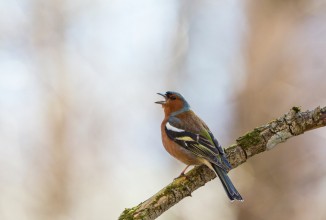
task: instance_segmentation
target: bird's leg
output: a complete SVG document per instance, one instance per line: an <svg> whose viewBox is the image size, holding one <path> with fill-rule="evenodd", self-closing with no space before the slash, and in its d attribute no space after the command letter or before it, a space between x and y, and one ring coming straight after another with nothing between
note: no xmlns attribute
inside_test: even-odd
<svg viewBox="0 0 326 220"><path fill-rule="evenodd" d="M187 165L183 171L181 172L180 176L184 176L186 171L189 167L191 165Z"/></svg>
<svg viewBox="0 0 326 220"><path fill-rule="evenodd" d="M174 178L177 179L181 177L186 177L187 179L187 176L185 174L186 171L190 165L187 165L185 168L178 177Z"/></svg>

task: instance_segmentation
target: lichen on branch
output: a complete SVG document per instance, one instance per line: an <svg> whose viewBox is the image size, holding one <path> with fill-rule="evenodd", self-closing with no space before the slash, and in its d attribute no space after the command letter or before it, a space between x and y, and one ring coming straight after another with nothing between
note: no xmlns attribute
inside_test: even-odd
<svg viewBox="0 0 326 220"><path fill-rule="evenodd" d="M284 115L266 124L256 128L237 139L235 144L231 145L224 150L233 169L245 162L248 158L265 151L273 149L277 145L292 137L302 134L307 131L326 126L326 107L322 108L318 107L313 110L302 112L299 107L293 107L290 111ZM208 182L216 177L213 171L203 165L196 167L187 173L187 177L178 178L147 200L132 208L125 209L118 219L121 220L137 220L135 219L150 220L155 219L171 207L176 204L184 198L191 195L191 193Z"/></svg>

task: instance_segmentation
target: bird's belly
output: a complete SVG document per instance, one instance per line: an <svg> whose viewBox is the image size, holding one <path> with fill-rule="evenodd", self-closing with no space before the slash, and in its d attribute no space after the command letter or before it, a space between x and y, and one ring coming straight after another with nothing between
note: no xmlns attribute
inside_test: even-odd
<svg viewBox="0 0 326 220"><path fill-rule="evenodd" d="M202 163L201 160L192 153L189 151L185 149L176 143L174 142L165 135L162 136L163 142L163 144L167 152L172 156L178 160L188 165L198 165ZM165 142L164 140L165 138Z"/></svg>

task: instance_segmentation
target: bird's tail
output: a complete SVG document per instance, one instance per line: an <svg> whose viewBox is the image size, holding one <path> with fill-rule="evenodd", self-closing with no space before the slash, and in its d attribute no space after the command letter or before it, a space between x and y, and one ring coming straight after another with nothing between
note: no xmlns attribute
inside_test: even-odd
<svg viewBox="0 0 326 220"><path fill-rule="evenodd" d="M218 166L214 164L212 164L213 167L216 173L220 179L225 190L230 200L232 201L236 200L243 201L243 199L239 192L237 190L234 186L232 182L228 176L225 170L224 170Z"/></svg>

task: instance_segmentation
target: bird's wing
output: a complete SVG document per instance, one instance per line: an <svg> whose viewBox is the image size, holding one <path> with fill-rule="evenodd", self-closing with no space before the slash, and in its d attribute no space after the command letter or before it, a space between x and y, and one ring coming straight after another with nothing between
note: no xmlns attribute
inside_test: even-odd
<svg viewBox="0 0 326 220"><path fill-rule="evenodd" d="M198 116L198 118L200 122L200 124L202 124L204 130L206 131L205 136L212 141L215 146L221 154L225 154L223 149L217 140L212 133L208 127L205 123L206 122L202 121Z"/></svg>
<svg viewBox="0 0 326 220"><path fill-rule="evenodd" d="M215 164L226 170L230 170L231 167L225 156L225 154L222 148L209 130L206 125L201 123L202 121L198 118L200 120L181 120L176 117L170 117L166 124L165 129L168 137L175 142L199 157L205 158L210 162Z"/></svg>
<svg viewBox="0 0 326 220"><path fill-rule="evenodd" d="M217 148L221 155L221 160L223 161L222 163L226 166L226 170L231 170L232 168L231 164L229 162L226 158L226 155L222 147L214 136L209 130L208 132L209 134L214 143L215 147Z"/></svg>

